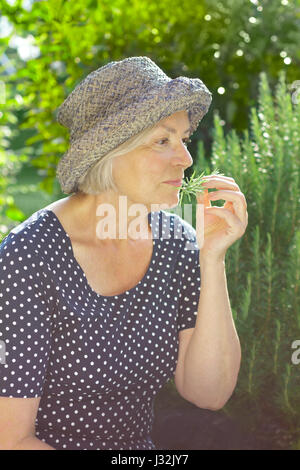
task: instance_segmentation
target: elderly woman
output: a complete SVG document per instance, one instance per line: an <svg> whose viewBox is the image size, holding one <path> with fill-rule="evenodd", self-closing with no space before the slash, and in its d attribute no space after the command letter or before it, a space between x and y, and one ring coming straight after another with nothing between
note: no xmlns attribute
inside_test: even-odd
<svg viewBox="0 0 300 470"><path fill-rule="evenodd" d="M58 121L71 130L70 147L58 165L57 174L63 192L70 195L39 210L9 233L0 246L1 277L0 282L0 336L3 355L0 367L0 449L109 449L156 449L151 437L154 398L165 383L173 377L179 394L199 407L214 410L220 409L230 397L236 385L241 357L240 345L233 321L227 292L224 259L227 248L244 233L247 223L245 198L232 178L222 176L206 177L205 196L198 195L198 205L204 207L205 224L223 221L222 230L212 230L199 250L199 232L176 214L163 210L178 205L180 185L186 169L193 164L187 145L188 140L209 108L212 96L201 80L182 77L171 79L148 57L131 57L121 61L109 63L88 75L73 91L59 108ZM209 200L212 194L227 201L223 208L211 208ZM218 190L208 194L208 187Z"/></svg>

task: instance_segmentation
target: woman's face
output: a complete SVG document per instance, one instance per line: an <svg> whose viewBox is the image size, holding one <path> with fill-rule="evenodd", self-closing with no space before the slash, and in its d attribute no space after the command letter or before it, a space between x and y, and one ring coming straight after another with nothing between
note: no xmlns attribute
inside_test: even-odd
<svg viewBox="0 0 300 470"><path fill-rule="evenodd" d="M184 170L192 165L193 161L191 156L186 146L188 138L190 134L189 125L190 127L187 111L179 111L160 121L150 135L143 144L136 149L128 153L115 158L113 164L113 177L120 194L127 196L131 203L138 203L145 204L151 210L151 204L164 204L171 208L177 206L179 202L179 192L180 186L177 187L165 182L171 180L181 180L184 176ZM173 133L161 126L165 126L175 129Z"/></svg>

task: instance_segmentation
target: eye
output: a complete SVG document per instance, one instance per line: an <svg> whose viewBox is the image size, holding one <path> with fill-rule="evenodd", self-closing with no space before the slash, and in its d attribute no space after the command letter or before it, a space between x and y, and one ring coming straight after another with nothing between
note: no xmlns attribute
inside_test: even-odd
<svg viewBox="0 0 300 470"><path fill-rule="evenodd" d="M187 145L191 142L191 139L190 138L186 138L184 139L183 140L184 144ZM169 140L168 138L163 138L165 139L159 139L161 140L157 141L158 145L160 142L170 141ZM162 145L164 145L163 143Z"/></svg>
<svg viewBox="0 0 300 470"><path fill-rule="evenodd" d="M167 138L163 139L159 139L161 140L157 141L158 145L160 142L164 142L170 140ZM164 145L163 143L162 145Z"/></svg>
<svg viewBox="0 0 300 470"><path fill-rule="evenodd" d="M191 139L190 138L187 138L183 139L183 140L185 144L186 145L190 143L191 143Z"/></svg>

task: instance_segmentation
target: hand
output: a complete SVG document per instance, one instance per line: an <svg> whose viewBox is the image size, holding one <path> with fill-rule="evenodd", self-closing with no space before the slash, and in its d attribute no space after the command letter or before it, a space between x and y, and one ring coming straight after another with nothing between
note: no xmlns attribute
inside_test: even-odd
<svg viewBox="0 0 300 470"><path fill-rule="evenodd" d="M233 178L220 175L213 175L204 177L204 193L197 193L197 224L196 228L198 244L200 249L200 256L212 260L224 260L227 249L244 234L248 223L247 201L244 195L240 190L239 186L235 182ZM222 199L226 201L223 207L212 207L210 201ZM217 188L217 191L208 193L208 188ZM199 214L203 214L203 205L204 207L204 226L203 228L203 217ZM201 241L201 234L204 230L204 240ZM202 223L200 224L201 217Z"/></svg>

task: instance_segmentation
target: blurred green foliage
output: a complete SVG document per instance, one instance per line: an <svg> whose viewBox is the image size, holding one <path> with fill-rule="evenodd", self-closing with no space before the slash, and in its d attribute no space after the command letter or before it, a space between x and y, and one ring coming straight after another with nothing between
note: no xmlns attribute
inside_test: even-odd
<svg viewBox="0 0 300 470"><path fill-rule="evenodd" d="M243 131L243 137L239 138L234 128L225 136L217 112L214 116L214 138L210 160L206 158L202 145L199 145L196 172L204 170L206 175L216 168L224 174L234 178L247 199L248 225L244 236L230 247L226 255L226 271L233 316L242 348L242 362L237 385L233 398L225 407L228 412L238 418L248 430L259 433L264 421L272 417L279 425L278 436L269 436L270 440L276 440L283 447L288 444L282 439L288 428L295 446L299 444L300 393L299 343L300 333L300 293L299 289L300 253L300 100L296 101L288 92L285 73L281 70L273 98L266 74L261 72L257 107L250 110L250 127ZM222 206L225 201L217 201L215 205Z"/></svg>

